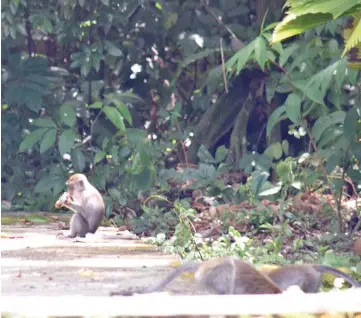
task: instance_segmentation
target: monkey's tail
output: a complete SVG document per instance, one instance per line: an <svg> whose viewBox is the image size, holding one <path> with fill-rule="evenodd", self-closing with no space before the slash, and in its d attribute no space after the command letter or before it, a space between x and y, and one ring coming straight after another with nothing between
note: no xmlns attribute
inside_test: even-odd
<svg viewBox="0 0 361 318"><path fill-rule="evenodd" d="M164 279L160 281L156 284L145 289L141 292L139 293L151 293L159 290L166 286L168 284L177 277L184 273L188 272L192 272L192 273L196 272L201 264L201 262L195 261L190 261L181 265L174 270Z"/></svg>
<svg viewBox="0 0 361 318"><path fill-rule="evenodd" d="M200 262L194 261L190 261L181 265L170 273L166 278L160 281L156 284L152 286L143 289L121 292L123 291L110 292L110 296L114 296L118 295L125 296L131 296L135 294L143 294L155 292L163 288L164 287L173 280L180 275L187 272L196 272L201 264Z"/></svg>
<svg viewBox="0 0 361 318"><path fill-rule="evenodd" d="M355 287L359 288L360 286L361 288L361 283L360 283L347 274L339 270L329 266L321 265L314 265L314 268L318 271L322 273L324 273L328 272L334 274L334 275L342 278Z"/></svg>

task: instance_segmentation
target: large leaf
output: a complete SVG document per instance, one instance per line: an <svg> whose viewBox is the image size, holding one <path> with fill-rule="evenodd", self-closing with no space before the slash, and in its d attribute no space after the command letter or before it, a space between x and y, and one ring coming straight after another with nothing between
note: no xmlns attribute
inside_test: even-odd
<svg viewBox="0 0 361 318"><path fill-rule="evenodd" d="M132 174L131 179L132 185L134 185L136 189L148 190L154 185L156 174L154 167L146 167L145 169L138 174Z"/></svg>
<svg viewBox="0 0 361 318"><path fill-rule="evenodd" d="M295 81L293 82L294 86L300 90L311 100L319 104L324 105L324 101L325 93L327 92L323 92L315 85L306 88L307 84L307 81L303 80L298 80L300 81Z"/></svg>
<svg viewBox="0 0 361 318"><path fill-rule="evenodd" d="M90 107L88 108L97 109L101 109L103 106L103 102L101 101L97 101L95 102L87 107Z"/></svg>
<svg viewBox="0 0 361 318"><path fill-rule="evenodd" d="M312 135L314 138L317 143L325 130L336 124L343 124L345 119L345 115L346 115L344 111L337 111L333 113L325 116L320 117L315 123L312 128Z"/></svg>
<svg viewBox="0 0 361 318"><path fill-rule="evenodd" d="M35 187L34 190L35 193L45 193L51 191L52 187L52 177L49 175L42 177L38 182Z"/></svg>
<svg viewBox="0 0 361 318"><path fill-rule="evenodd" d="M114 96L122 101L122 102L127 103L139 103L146 104L146 103L142 98L137 95L130 92L124 92L117 94L113 94L113 96Z"/></svg>
<svg viewBox="0 0 361 318"><path fill-rule="evenodd" d="M307 92L310 88L315 87L319 88L323 94L325 94L330 85L332 79L335 75L335 73L338 74L339 72L338 68L341 66L340 71L342 71L342 60L338 60L324 69L314 75L308 82L304 88L304 91ZM346 74L344 73L342 74L343 78Z"/></svg>
<svg viewBox="0 0 361 318"><path fill-rule="evenodd" d="M111 42L109 41L105 41L105 46L107 49L109 54L113 56L120 57L118 56L122 56L123 53L122 52L118 47Z"/></svg>
<svg viewBox="0 0 361 318"><path fill-rule="evenodd" d="M301 96L297 93L293 93L289 94L284 105L286 109L286 114L288 117L292 122L297 123L301 118L301 104L302 100Z"/></svg>
<svg viewBox="0 0 361 318"><path fill-rule="evenodd" d="M139 150L143 149L144 146L148 139L147 140L147 135L146 131L139 129L134 128L130 128L128 129L127 130L127 135L128 143L130 147L133 147ZM126 146L125 149L127 148Z"/></svg>
<svg viewBox="0 0 361 318"><path fill-rule="evenodd" d="M54 145L56 141L56 136L57 132L56 129L49 129L45 134L42 139L40 143L40 153L44 153L46 151Z"/></svg>
<svg viewBox="0 0 361 318"><path fill-rule="evenodd" d="M76 136L75 132L71 129L70 129L63 131L63 132L59 137L58 145L59 151L62 157L65 153L69 153L72 148L73 148L75 141Z"/></svg>
<svg viewBox="0 0 361 318"><path fill-rule="evenodd" d="M282 22L276 26L272 38L272 43L275 43L304 32L308 29L310 29L327 22L332 20L332 14L327 14L319 13L317 14L307 14L299 16L291 15L286 16Z"/></svg>
<svg viewBox="0 0 361 318"><path fill-rule="evenodd" d="M358 109L356 107L352 107L346 114L343 127L344 131L344 135L347 140L351 143L355 141L356 141L357 137L358 137L356 133L357 129L357 123L359 119L360 118Z"/></svg>
<svg viewBox="0 0 361 318"><path fill-rule="evenodd" d="M263 186L266 182L269 176L269 173L265 172L256 171L252 173L252 185L251 187L254 194L258 195L260 192Z"/></svg>
<svg viewBox="0 0 361 318"><path fill-rule="evenodd" d="M219 163L225 160L227 156L228 152L228 149L223 145L219 147L218 147L216 151L215 158L215 162L218 163Z"/></svg>
<svg viewBox="0 0 361 318"><path fill-rule="evenodd" d="M36 127L47 128L57 128L57 127L53 120L49 117L42 117L44 118L39 118L35 120L34 119L33 125L38 126Z"/></svg>
<svg viewBox="0 0 361 318"><path fill-rule="evenodd" d="M43 136L48 130L49 129L43 128L39 128L27 135L21 143L19 147L19 152L23 152L33 147L33 146L36 142L40 141Z"/></svg>
<svg viewBox="0 0 361 318"><path fill-rule="evenodd" d="M215 161L213 157L209 151L208 151L204 145L201 145L198 151L197 155L199 159L203 162L208 163L215 163Z"/></svg>
<svg viewBox="0 0 361 318"><path fill-rule="evenodd" d="M76 113L73 107L74 106L64 104L60 107L59 112L62 122L66 125L70 127L72 127L75 125L76 121Z"/></svg>
<svg viewBox="0 0 361 318"><path fill-rule="evenodd" d="M255 54L255 58L263 71L265 66L266 60L266 46L265 39L262 37L264 36L260 36L256 38L254 45Z"/></svg>
<svg viewBox="0 0 361 318"><path fill-rule="evenodd" d="M236 74L240 73L240 72L243 68L249 59L251 55L254 51L255 45L255 40L244 47L233 55L225 64L226 69L229 74L235 73Z"/></svg>
<svg viewBox="0 0 361 318"><path fill-rule="evenodd" d="M128 200L127 201L127 197L124 194L124 192L122 192L115 188L110 188L109 187L108 192L114 201L121 205L126 205Z"/></svg>
<svg viewBox="0 0 361 318"><path fill-rule="evenodd" d="M296 43L295 43L284 49L282 54L280 54L280 57L279 62L282 67L286 62L287 62L290 57L299 47Z"/></svg>
<svg viewBox="0 0 361 318"><path fill-rule="evenodd" d="M360 58L361 46L361 12L359 12L352 17L352 24L350 20L344 29L343 34L345 42L345 48L342 54L343 57L349 50L354 49L352 53L353 53L349 58L350 63L350 67L354 68L359 69L361 68Z"/></svg>
<svg viewBox="0 0 361 318"><path fill-rule="evenodd" d="M120 131L125 132L126 130L123 117L117 109L113 107L107 106L106 105L103 109L104 112L108 118Z"/></svg>
<svg viewBox="0 0 361 318"><path fill-rule="evenodd" d="M326 22L344 15L352 14L352 9L355 14L359 10L360 2L359 0L350 0L346 1L334 0L308 0L304 1L294 0L289 0L285 3L289 6L286 17L275 28L272 38L272 42L282 41L284 39L304 32L309 29Z"/></svg>
<svg viewBox="0 0 361 318"><path fill-rule="evenodd" d="M74 169L78 172L83 172L85 168L85 157L82 151L79 147L72 149L71 153L71 157Z"/></svg>
<svg viewBox="0 0 361 318"><path fill-rule="evenodd" d="M285 106L281 106L277 108L276 108L271 115L268 120L267 124L266 133L267 131L267 136L270 136L272 130L275 125L284 118L284 117L286 110Z"/></svg>
<svg viewBox="0 0 361 318"><path fill-rule="evenodd" d="M103 160L105 158L106 154L104 151L100 151L96 152L96 154L94 158L94 164L96 164Z"/></svg>
<svg viewBox="0 0 361 318"><path fill-rule="evenodd" d="M131 114L127 106L114 95L109 94L105 96L108 99L115 105L121 114L127 122L131 125L132 125L132 119Z"/></svg>

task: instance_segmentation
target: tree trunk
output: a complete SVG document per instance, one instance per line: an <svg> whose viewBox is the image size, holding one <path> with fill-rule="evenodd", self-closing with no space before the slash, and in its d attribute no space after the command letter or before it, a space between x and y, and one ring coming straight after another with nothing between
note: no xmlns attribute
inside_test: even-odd
<svg viewBox="0 0 361 318"><path fill-rule="evenodd" d="M242 108L247 98L249 92L248 77L246 76L247 72L242 72L233 82L228 94L222 95L209 109L203 116L195 129L194 136L192 143L187 153L189 162L197 162L197 154L199 146L203 145L208 149L215 145L223 135L229 131L233 126L238 114Z"/></svg>

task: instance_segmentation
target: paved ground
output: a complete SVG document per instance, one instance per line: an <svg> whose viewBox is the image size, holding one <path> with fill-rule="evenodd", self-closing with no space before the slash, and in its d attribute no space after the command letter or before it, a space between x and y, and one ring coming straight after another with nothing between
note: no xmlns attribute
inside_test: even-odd
<svg viewBox="0 0 361 318"><path fill-rule="evenodd" d="M75 242L60 240L55 237L59 231L52 230L51 225L26 227L21 225L17 226L10 226L2 225L2 235L19 237L14 239L1 238L1 291L3 296L51 296L66 295L105 296L111 291L120 289L125 291L131 287L147 286L158 279L163 278L172 268L172 262L177 261L175 256L164 254L153 247L138 240L113 239L108 242L94 239L83 242ZM177 292L184 294L195 293L194 285L188 278L181 278L171 285L164 291ZM100 229L95 237L111 234L105 229Z"/></svg>

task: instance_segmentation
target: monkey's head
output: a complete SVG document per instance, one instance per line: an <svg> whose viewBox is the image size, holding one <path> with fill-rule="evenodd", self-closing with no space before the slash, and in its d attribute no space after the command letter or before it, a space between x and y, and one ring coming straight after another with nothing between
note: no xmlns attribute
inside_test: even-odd
<svg viewBox="0 0 361 318"><path fill-rule="evenodd" d="M83 174L75 174L71 176L70 176L66 184L67 185L70 192L79 191L84 191L88 183L87 177Z"/></svg>

